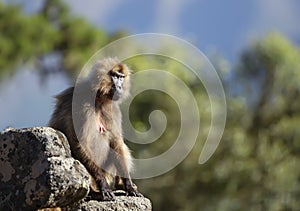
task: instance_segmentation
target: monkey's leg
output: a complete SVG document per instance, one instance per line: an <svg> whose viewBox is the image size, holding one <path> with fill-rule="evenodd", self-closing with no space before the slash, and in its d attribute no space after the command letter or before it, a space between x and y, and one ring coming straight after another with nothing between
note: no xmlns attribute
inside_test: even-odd
<svg viewBox="0 0 300 211"><path fill-rule="evenodd" d="M137 187L132 181L131 178L121 177L122 180L124 184L124 188L126 193L128 196L143 197L143 195L142 194L138 192Z"/></svg>
<svg viewBox="0 0 300 211"><path fill-rule="evenodd" d="M93 188L93 184L89 195L94 199L102 201L111 201L115 200L115 196L111 189L110 188L106 180L105 175L106 174L103 170L102 173L97 172L95 176L92 175L97 185L94 187ZM97 187L98 186L98 189Z"/></svg>
<svg viewBox="0 0 300 211"><path fill-rule="evenodd" d="M123 157L121 153L113 153L115 154L114 158L114 162L117 170L118 175L120 175L121 176L116 176L120 178L123 184L123 187L127 195L130 196L143 197L143 195L142 194L138 192L137 187L132 181L130 177L130 176L124 156ZM117 177L116 179L118 179ZM116 155L117 154L119 155Z"/></svg>
<svg viewBox="0 0 300 211"><path fill-rule="evenodd" d="M92 185L94 184L92 182L90 195L92 198L103 201L108 201L115 200L115 196L111 189L110 188L106 180L105 176L107 173L100 167L94 162L82 151L81 154L82 155L80 159L79 159L83 164L86 168L96 183L96 185ZM96 189L98 188L94 186L97 186L98 186L99 190Z"/></svg>

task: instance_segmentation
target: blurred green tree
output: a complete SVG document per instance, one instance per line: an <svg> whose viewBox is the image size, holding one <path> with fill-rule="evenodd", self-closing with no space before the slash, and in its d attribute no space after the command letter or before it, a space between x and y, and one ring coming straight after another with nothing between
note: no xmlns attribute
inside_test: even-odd
<svg viewBox="0 0 300 211"><path fill-rule="evenodd" d="M201 115L201 127L199 141L185 161L168 173L159 177L140 181L137 183L143 192L153 200L155 210L271 210L297 210L300 206L299 200L300 192L300 170L299 165L300 153L300 134L298 129L300 121L299 83L300 79L300 56L299 49L294 47L288 40L276 33L271 33L262 39L255 41L249 49L245 50L233 78L224 86L228 88L227 93L231 93L230 89L239 89L233 93L238 93L237 97L228 94L228 115L227 124L223 138L216 152L210 160L203 165L198 165L197 161L210 123L209 101L203 88L199 86L192 85L191 81L185 81L189 86L198 88L192 90L198 99ZM170 104L163 95L160 99L145 97L140 105L138 100L133 109L137 115L133 120L147 114L157 105L161 107L167 107L168 121L181 121L173 115L176 114L176 106ZM174 137L165 134L157 143L149 147L155 152L163 152L173 143ZM177 128L170 125L167 133L176 134ZM181 68L167 64L164 68L170 71ZM165 84L173 89L172 84Z"/></svg>
<svg viewBox="0 0 300 211"><path fill-rule="evenodd" d="M14 71L16 66L26 62L36 55L42 55L51 50L54 43L58 41L59 35L55 28L48 23L45 19L40 16L35 15L33 16L26 16L23 14L20 6L10 5L5 5L2 3L0 3L0 28L1 32L0 37L0 77L3 77L3 75Z"/></svg>
<svg viewBox="0 0 300 211"><path fill-rule="evenodd" d="M54 72L62 71L73 77L77 76L82 67L91 56L98 50L113 39L117 39L126 34L124 31L118 31L112 34L108 34L102 30L90 24L83 19L72 15L66 5L60 0L44 0L43 5L39 11L32 14L24 14L21 5L7 4L0 2L0 28L1 32L0 37L0 80L4 75L13 74L19 68L25 65L34 66L42 76Z"/></svg>

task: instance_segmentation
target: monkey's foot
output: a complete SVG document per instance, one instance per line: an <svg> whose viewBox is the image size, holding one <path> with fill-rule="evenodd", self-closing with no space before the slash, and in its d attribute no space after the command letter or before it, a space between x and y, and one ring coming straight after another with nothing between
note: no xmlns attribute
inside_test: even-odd
<svg viewBox="0 0 300 211"><path fill-rule="evenodd" d="M99 192L96 192L92 191L89 193L89 197L90 196L92 200L103 201L115 201L116 199L114 193L109 189L103 189Z"/></svg>

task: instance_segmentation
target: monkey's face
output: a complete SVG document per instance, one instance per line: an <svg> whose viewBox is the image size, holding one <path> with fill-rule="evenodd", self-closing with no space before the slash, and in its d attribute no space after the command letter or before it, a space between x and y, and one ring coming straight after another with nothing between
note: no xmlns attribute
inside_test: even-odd
<svg viewBox="0 0 300 211"><path fill-rule="evenodd" d="M107 98L111 100L120 102L128 96L130 84L129 80L130 70L126 65L121 63L116 59L108 58L98 62L94 67L89 77L89 79L91 82L92 89L97 93L97 101L101 101Z"/></svg>
<svg viewBox="0 0 300 211"><path fill-rule="evenodd" d="M127 66L119 63L120 64L116 64L109 72L108 70L107 76L109 77L110 81L110 88L109 92L108 97L113 100L116 101L124 97L128 94L129 82L129 76L130 72Z"/></svg>
<svg viewBox="0 0 300 211"><path fill-rule="evenodd" d="M107 71L103 77L102 78L98 92L99 96L104 95L108 97L110 99L116 101L120 99L125 97L128 93L129 83L129 74L130 74L129 70L127 66L123 64L116 64L111 70Z"/></svg>
<svg viewBox="0 0 300 211"><path fill-rule="evenodd" d="M112 84L109 95L112 100L119 100L123 94L124 90L123 86L125 78L125 74L121 73L123 72L115 71L111 71L110 70L109 75L111 79Z"/></svg>

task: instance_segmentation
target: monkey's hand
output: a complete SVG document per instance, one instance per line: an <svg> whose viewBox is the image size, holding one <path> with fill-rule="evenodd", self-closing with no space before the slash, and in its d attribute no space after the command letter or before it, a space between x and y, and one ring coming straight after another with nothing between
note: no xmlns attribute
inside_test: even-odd
<svg viewBox="0 0 300 211"><path fill-rule="evenodd" d="M126 193L127 196L142 197L144 196L136 190L132 188L132 189L127 190Z"/></svg>
<svg viewBox="0 0 300 211"><path fill-rule="evenodd" d="M132 183L132 184L127 186L125 192L126 190L126 195L129 196L139 197L143 197L143 196L142 194L138 192L137 187L136 185Z"/></svg>
<svg viewBox="0 0 300 211"><path fill-rule="evenodd" d="M100 190L100 195L101 199L99 200L104 201L114 201L116 199L114 193L109 189L105 189L107 188Z"/></svg>
<svg viewBox="0 0 300 211"><path fill-rule="evenodd" d="M109 189L105 188L106 189L102 189L99 191L95 191L91 190L91 192L89 194L90 199L100 201L113 201L115 200L115 196L113 192Z"/></svg>

